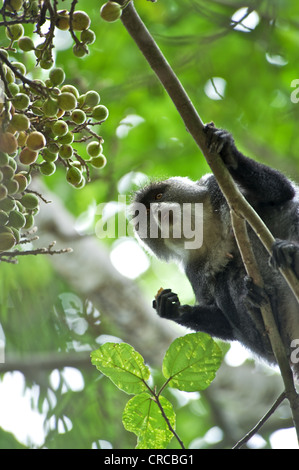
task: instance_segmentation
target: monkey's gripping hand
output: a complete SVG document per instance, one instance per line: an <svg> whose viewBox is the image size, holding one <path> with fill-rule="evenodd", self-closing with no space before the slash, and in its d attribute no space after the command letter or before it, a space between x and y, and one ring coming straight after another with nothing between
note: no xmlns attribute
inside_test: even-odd
<svg viewBox="0 0 299 470"><path fill-rule="evenodd" d="M179 324L195 331L201 331L224 340L231 340L235 339L233 330L231 325L221 311L216 305L200 306L181 305L177 295L170 290L172 289L160 289L157 294L153 303L153 307L157 312L160 317L174 321Z"/></svg>
<svg viewBox="0 0 299 470"><path fill-rule="evenodd" d="M178 296L173 292L169 289L163 289L158 292L153 303L153 307L157 312L160 317L172 320L177 321L185 314L188 309L192 309L193 308L187 305L181 306Z"/></svg>
<svg viewBox="0 0 299 470"><path fill-rule="evenodd" d="M270 259L270 265L276 269L283 267L287 267L291 268L299 280L299 244L295 243L285 240L276 239L272 247L272 256Z"/></svg>
<svg viewBox="0 0 299 470"><path fill-rule="evenodd" d="M214 123L210 123L205 126L204 131L206 135L206 141L209 152L219 154L227 167L235 170L238 166L238 151L236 148L233 137L228 131L214 127Z"/></svg>

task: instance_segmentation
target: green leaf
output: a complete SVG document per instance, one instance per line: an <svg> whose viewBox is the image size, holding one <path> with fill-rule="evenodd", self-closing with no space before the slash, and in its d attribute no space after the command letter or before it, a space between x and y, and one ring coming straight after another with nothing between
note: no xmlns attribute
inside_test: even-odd
<svg viewBox="0 0 299 470"><path fill-rule="evenodd" d="M98 349L91 353L91 361L93 365L106 376L110 378L113 383L120 389L129 394L138 394L148 389L144 382L150 378L150 372L149 367L145 366L143 357L130 345L125 343L105 343Z"/></svg>
<svg viewBox="0 0 299 470"><path fill-rule="evenodd" d="M192 333L176 339L170 346L165 355L163 363L163 373L166 378L170 379L169 385L178 389L189 392L203 390L208 387L213 380L220 365L222 360L222 353L218 346L209 335L202 333Z"/></svg>
<svg viewBox="0 0 299 470"><path fill-rule="evenodd" d="M166 447L174 435L170 430L166 421L161 412L160 408L151 396L147 393L142 393L135 396L128 401L123 413L123 422L125 429L136 434L138 438L138 442L136 448L141 449L162 449ZM175 428L175 422L176 416L171 404L168 400L160 396L159 401L170 424L173 429Z"/></svg>

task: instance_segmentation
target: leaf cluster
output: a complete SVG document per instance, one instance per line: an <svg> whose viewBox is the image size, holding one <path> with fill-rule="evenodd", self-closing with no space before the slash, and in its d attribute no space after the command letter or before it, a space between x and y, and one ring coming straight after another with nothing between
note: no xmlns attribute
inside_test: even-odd
<svg viewBox="0 0 299 470"><path fill-rule="evenodd" d="M106 343L91 353L91 360L98 370L108 377L120 389L128 394L134 395L125 406L122 419L125 429L136 434L138 439L137 448L143 449L166 448L174 435L184 449L183 443L175 431L176 417L172 404L161 394L167 386L188 392L203 390L207 388L214 379L222 360L221 350L211 337L203 333L192 333L182 337L178 338L171 344L164 357L162 368L163 375L166 380L158 392L150 383L153 381L149 367L145 365L143 357L130 345L125 343Z"/></svg>

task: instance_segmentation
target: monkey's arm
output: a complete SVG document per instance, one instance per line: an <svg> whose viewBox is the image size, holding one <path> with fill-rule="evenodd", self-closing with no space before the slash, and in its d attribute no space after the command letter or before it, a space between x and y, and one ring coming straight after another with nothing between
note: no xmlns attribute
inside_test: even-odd
<svg viewBox="0 0 299 470"><path fill-rule="evenodd" d="M282 174L276 170L255 161L245 156L236 148L233 137L225 130L215 128L212 124L205 125L205 132L207 136L207 145L211 151L219 154L236 182L240 184L243 188L257 200L263 204L271 203L278 204L285 202L293 198L295 193L291 182Z"/></svg>
<svg viewBox="0 0 299 470"><path fill-rule="evenodd" d="M153 307L157 312L160 317L172 320L181 325L192 329L196 331L201 331L223 340L230 341L235 339L231 325L223 314L221 310L214 305L198 306L181 305L177 295L169 289L165 289L159 294L153 302Z"/></svg>

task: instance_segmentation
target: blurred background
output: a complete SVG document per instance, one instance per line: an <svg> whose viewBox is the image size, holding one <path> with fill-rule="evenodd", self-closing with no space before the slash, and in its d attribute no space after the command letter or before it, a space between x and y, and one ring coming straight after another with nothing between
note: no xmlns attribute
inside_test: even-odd
<svg viewBox="0 0 299 470"><path fill-rule="evenodd" d="M78 1L77 8L88 12L96 39L87 57L77 59L72 52L73 43L68 32L57 31L55 38L56 65L64 69L67 82L83 91L96 90L109 110L109 119L100 127L107 164L103 170L92 173L92 182L79 191L66 183L64 168L57 169L54 175L37 179L34 184L53 204L42 204L37 220L39 240L33 246L47 246L55 239L58 248L73 247L73 253L51 256L22 256L17 265L0 263L0 336L5 345L5 361L0 367L0 448L134 448L136 437L123 428L121 416L128 397L91 366L89 353L107 340L128 342L140 352L152 368L157 384L163 383L160 370L163 356L173 338L186 332L170 322L157 319L150 303L160 286L173 288L183 303L194 303L193 293L183 274L174 265L161 263L144 252L133 237L117 231L124 219L124 206L116 204L120 195L128 201L132 191L149 178L162 178L178 175L198 179L209 170L202 155L186 130L175 108L119 20L109 25L100 18L101 1ZM238 146L245 154L282 171L295 181L299 179L299 107L294 80L299 79L299 9L295 2L261 1L242 2L235 0L166 0L155 3L136 0L136 8L184 86L204 122L211 122L232 132ZM255 361L240 347L233 345L228 351L224 362L210 388L202 393L188 394L169 390L166 394L173 404L177 414L177 431L187 448L229 448L250 429L269 408L284 388L276 371ZM252 448L291 448L297 445L288 407L284 402L248 446ZM116 221L115 237L101 238L98 228L102 219ZM33 53L15 53L16 60L23 62L36 79ZM4 28L0 26L0 47L7 45ZM34 26L26 25L25 33L32 36ZM70 2L58 2L66 9ZM174 439L169 447L178 446Z"/></svg>

